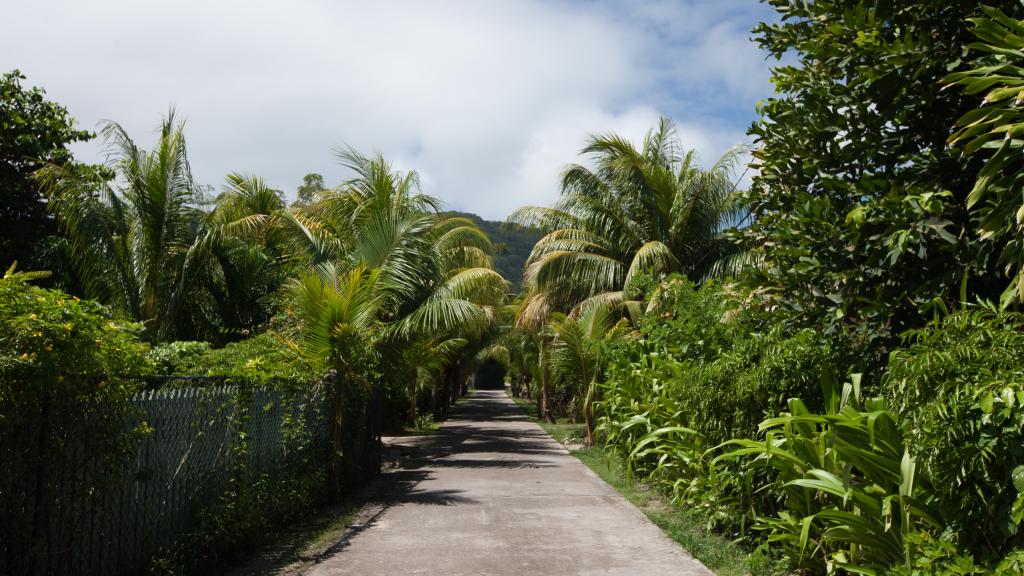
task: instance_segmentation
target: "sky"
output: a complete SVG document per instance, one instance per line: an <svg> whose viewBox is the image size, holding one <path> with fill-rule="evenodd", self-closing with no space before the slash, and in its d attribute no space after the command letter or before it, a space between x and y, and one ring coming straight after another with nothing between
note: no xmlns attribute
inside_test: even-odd
<svg viewBox="0 0 1024 576"><path fill-rule="evenodd" d="M695 149L707 165L732 145L750 141L745 132L756 116L755 103L771 95L770 62L749 37L756 22L775 18L772 11L754 0L429 0L355 2L343 1L127 0L13 1L3 8L8 22L0 39L0 72L18 67L28 78L23 85L45 87L49 98L66 106L82 128L94 129L102 119L120 122L140 146L151 147L160 121L172 105L185 120L190 161L196 181L219 188L229 172L256 174L292 197L306 173L317 172L333 187L350 175L338 163L335 150L347 144L367 153L380 152L402 170L416 169L425 192L440 198L449 209L475 212L489 219L501 219L523 205L550 205L558 196L558 175L567 163L586 161L577 155L588 134L615 132L638 142L663 114L674 119L684 147ZM74 144L75 157L88 163L104 160L102 141Z"/></svg>

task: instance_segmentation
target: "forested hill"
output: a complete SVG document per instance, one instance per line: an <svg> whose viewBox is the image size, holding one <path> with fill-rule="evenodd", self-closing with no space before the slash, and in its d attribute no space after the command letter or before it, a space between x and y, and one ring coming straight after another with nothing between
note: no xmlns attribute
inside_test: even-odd
<svg viewBox="0 0 1024 576"><path fill-rule="evenodd" d="M541 234L527 228L517 225L485 220L476 214L452 211L447 214L469 218L476 222L489 236L495 246L494 262L496 270L512 284L513 291L518 291L521 286L524 265L534 245L539 238Z"/></svg>

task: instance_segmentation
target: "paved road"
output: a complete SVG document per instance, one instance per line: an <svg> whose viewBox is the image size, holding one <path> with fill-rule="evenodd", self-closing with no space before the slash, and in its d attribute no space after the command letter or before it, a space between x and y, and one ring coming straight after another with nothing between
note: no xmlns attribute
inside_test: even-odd
<svg viewBox="0 0 1024 576"><path fill-rule="evenodd" d="M438 433L416 448L416 458L405 468L389 475L389 489L381 491L383 510L342 549L313 568L309 575L539 575L708 575L713 574L660 532L646 517L528 419L502 391L479 391L457 408Z"/></svg>

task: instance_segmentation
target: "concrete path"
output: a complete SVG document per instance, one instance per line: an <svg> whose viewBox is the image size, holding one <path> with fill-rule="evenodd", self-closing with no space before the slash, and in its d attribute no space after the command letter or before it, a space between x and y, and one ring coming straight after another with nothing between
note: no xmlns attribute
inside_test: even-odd
<svg viewBox="0 0 1024 576"><path fill-rule="evenodd" d="M401 470L389 474L388 487L380 492L383 508L373 521L338 551L307 573L316 576L339 575L607 575L640 576L713 574L660 532L646 517L528 419L502 391L479 391L458 407L436 435L430 436L416 450L417 459Z"/></svg>

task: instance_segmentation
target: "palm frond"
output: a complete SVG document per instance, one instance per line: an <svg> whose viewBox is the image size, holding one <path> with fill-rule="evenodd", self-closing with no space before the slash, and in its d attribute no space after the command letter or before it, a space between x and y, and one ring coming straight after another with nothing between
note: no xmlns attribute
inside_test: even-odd
<svg viewBox="0 0 1024 576"><path fill-rule="evenodd" d="M668 246L657 240L645 243L635 254L625 278L624 285L628 287L637 274L644 272L667 272L678 268L679 262Z"/></svg>

